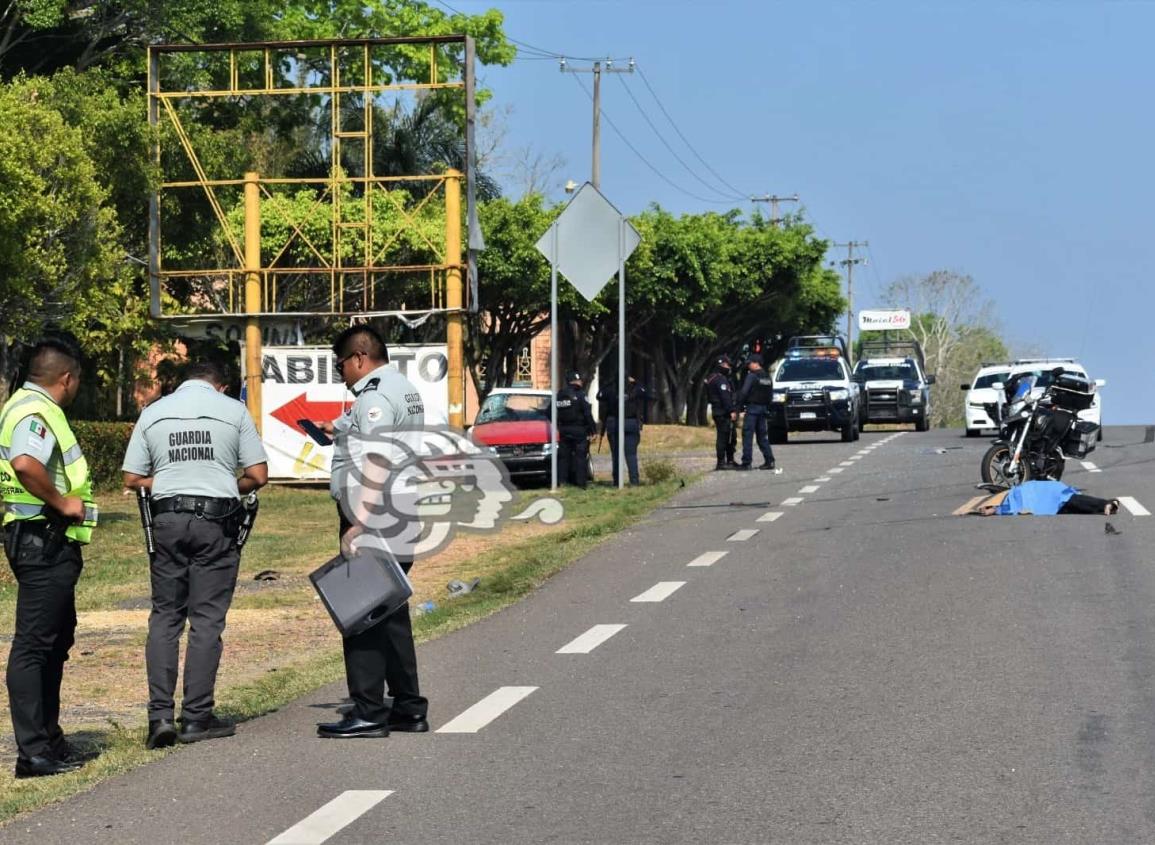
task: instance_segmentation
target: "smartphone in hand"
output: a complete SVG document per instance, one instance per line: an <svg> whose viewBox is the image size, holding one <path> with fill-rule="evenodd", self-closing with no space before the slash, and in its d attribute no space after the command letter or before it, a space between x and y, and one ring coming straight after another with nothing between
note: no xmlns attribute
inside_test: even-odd
<svg viewBox="0 0 1155 845"><path fill-rule="evenodd" d="M305 419L299 419L296 424L312 439L318 444L322 446L327 446L332 444L332 440L315 422Z"/></svg>

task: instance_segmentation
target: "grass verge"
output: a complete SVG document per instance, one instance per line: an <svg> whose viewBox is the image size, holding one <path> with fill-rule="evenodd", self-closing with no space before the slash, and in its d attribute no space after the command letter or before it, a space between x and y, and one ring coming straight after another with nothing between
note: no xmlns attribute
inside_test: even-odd
<svg viewBox="0 0 1155 845"><path fill-rule="evenodd" d="M607 537L642 518L671 497L681 485L676 481L612 492L603 486L559 491L567 516L560 525L509 541L491 543L481 551L438 572L459 577L475 574L483 578L478 590L443 604L413 621L419 643L456 630L516 602ZM10 770L0 773L0 824L92 788L101 781L181 749L150 753L143 748L144 724L108 717L69 736L99 751L99 756L76 773L52 778L16 781ZM218 686L218 712L242 720L251 719L270 712L315 689L344 677L338 636L332 631L311 657L284 660L241 682ZM283 570L312 566L319 558L299 543L290 553L288 539L333 510L322 492L273 491L262 508L264 554L242 567L242 574L274 559ZM135 566L106 550L95 573L90 562L81 585L77 603L94 611L138 597L142 578L139 563ZM259 597L275 601L246 602L270 613L320 614L307 590ZM112 520L109 543L135 542L130 521ZM10 627L14 589L0 589L0 616ZM143 649L139 631L126 649L138 658ZM125 535L118 539L114 533L119 525ZM534 498L529 494L521 494L524 502ZM70 682L66 669L65 693ZM294 565L293 553L302 559ZM323 525L330 535L332 524Z"/></svg>

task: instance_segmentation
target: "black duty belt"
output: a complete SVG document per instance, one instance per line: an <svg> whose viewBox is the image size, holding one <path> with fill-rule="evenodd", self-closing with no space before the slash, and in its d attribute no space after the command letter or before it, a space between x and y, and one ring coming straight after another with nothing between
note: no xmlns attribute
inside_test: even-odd
<svg viewBox="0 0 1155 845"><path fill-rule="evenodd" d="M188 496L174 496L152 501L152 511L154 515L169 513L191 513L199 516L212 518L226 516L239 509L240 503L238 499Z"/></svg>

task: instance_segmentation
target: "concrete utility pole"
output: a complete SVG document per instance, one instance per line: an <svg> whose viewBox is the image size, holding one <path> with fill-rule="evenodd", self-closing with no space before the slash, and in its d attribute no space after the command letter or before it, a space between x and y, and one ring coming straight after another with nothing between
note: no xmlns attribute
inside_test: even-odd
<svg viewBox="0 0 1155 845"><path fill-rule="evenodd" d="M799 202L799 195L795 194L790 196L780 196L768 194L760 197L755 196L750 198L751 202L766 202L770 204L771 210L771 214L770 221L773 226L777 227L782 221L778 213L779 209L778 207L780 202Z"/></svg>
<svg viewBox="0 0 1155 845"><path fill-rule="evenodd" d="M853 256L856 248L870 246L868 241L851 241L846 243L833 243L834 247L846 247L848 251L847 258L837 262L846 269L848 306L847 319L847 340L848 348L847 352L851 359L848 363L853 364L853 319L854 315L853 300L852 274L854 265L867 263L865 258Z"/></svg>
<svg viewBox="0 0 1155 845"><path fill-rule="evenodd" d="M635 69L635 61L630 58L627 68L614 68L612 60L596 61L589 67L574 68L568 65L567 61L564 57L560 59L560 71L564 73L593 73L593 111L591 183L600 190L600 127L601 105L601 77L603 73L633 73Z"/></svg>

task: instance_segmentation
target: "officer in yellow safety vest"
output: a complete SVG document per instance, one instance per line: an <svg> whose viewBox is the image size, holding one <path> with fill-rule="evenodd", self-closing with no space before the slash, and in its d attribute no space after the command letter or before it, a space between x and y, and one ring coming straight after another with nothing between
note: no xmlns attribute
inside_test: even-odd
<svg viewBox="0 0 1155 845"><path fill-rule="evenodd" d="M81 546L90 542L97 517L86 460L63 411L76 398L81 378L80 351L64 339L50 338L39 341L31 353L27 381L0 410L0 492L4 505L4 550L18 584L15 629L5 677L18 752L15 770L17 779L61 774L81 766L76 750L66 741L59 724L60 694L63 668L73 644L76 621L74 590L83 566Z"/></svg>

